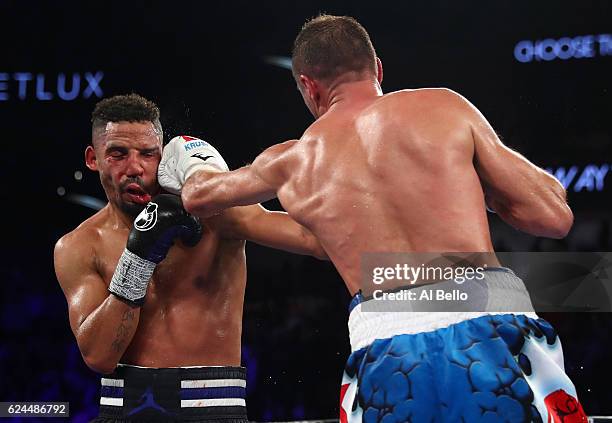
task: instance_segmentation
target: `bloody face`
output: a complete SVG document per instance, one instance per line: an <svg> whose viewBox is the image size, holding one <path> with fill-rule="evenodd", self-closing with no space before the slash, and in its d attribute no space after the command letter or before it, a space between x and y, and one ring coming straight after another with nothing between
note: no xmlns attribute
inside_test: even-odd
<svg viewBox="0 0 612 423"><path fill-rule="evenodd" d="M161 156L162 146L161 135L151 122L109 122L104 129L95 133L93 142L97 169L100 175L101 182L110 203L114 205L132 217L136 217L153 196L159 192L160 188L157 181L157 171Z"/></svg>

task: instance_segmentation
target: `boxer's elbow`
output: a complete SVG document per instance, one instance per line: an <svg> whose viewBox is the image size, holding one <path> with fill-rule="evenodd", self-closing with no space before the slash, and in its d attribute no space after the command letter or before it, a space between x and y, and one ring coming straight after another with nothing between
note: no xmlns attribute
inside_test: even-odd
<svg viewBox="0 0 612 423"><path fill-rule="evenodd" d="M551 186L551 194L550 199L546 208L545 222L549 232L548 237L558 239L565 238L573 226L574 218L573 213L567 203L567 194L565 189L556 179Z"/></svg>
<svg viewBox="0 0 612 423"><path fill-rule="evenodd" d="M573 226L574 218L572 211L567 204L563 203L558 206L557 209L552 212L547 222L549 231L548 237L556 239L560 239L565 238Z"/></svg>
<svg viewBox="0 0 612 423"><path fill-rule="evenodd" d="M321 260L330 260L326 252L319 241L310 231L305 228L302 228L302 245L304 245L306 249L307 254Z"/></svg>
<svg viewBox="0 0 612 423"><path fill-rule="evenodd" d="M329 257L326 252L318 241L315 241L311 248L311 253L309 254L320 260L325 260L330 261Z"/></svg>
<svg viewBox="0 0 612 423"><path fill-rule="evenodd" d="M107 357L102 357L98 355L82 353L82 356L87 366L92 370L98 373L103 374L108 374L112 373L115 369L117 365L117 361Z"/></svg>
<svg viewBox="0 0 612 423"><path fill-rule="evenodd" d="M119 357L111 353L111 350L104 347L103 343L94 341L96 338L79 333L76 338L81 355L86 365L92 370L98 373L105 374L112 373L118 364Z"/></svg>
<svg viewBox="0 0 612 423"><path fill-rule="evenodd" d="M556 239L561 239L566 237L570 230L573 224L573 213L566 203L560 203L547 205L541 204L536 208L523 208L511 209L506 211L506 220L518 229L535 236Z"/></svg>
<svg viewBox="0 0 612 423"><path fill-rule="evenodd" d="M550 192L547 210L547 222L550 233L548 237L558 239L565 238L573 226L574 218L573 213L567 203L567 193L565 187L555 178L547 173L543 173L549 182Z"/></svg>

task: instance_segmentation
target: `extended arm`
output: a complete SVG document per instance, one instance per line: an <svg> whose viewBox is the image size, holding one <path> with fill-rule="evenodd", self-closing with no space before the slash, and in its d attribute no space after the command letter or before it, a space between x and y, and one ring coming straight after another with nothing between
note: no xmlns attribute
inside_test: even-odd
<svg viewBox="0 0 612 423"><path fill-rule="evenodd" d="M463 100L474 143L474 160L476 169L484 189L487 205L509 224L518 229L533 235L554 238L564 238L573 225L573 214L566 201L566 191L558 180L503 144L485 118L475 107Z"/></svg>
<svg viewBox="0 0 612 423"><path fill-rule="evenodd" d="M158 172L160 183L164 188L180 194L186 211L202 218L208 218L223 211L221 215L215 217L216 225L228 237L249 240L267 246L301 254L307 254L322 258L327 257L319 242L310 231L300 225L283 212L272 212L261 207L258 203L274 198L286 182L290 171L298 164L294 147L297 141L289 141L272 146L259 155L251 165L228 173L226 163L216 149L206 142L189 137L181 136L173 139L164 149L160 168Z"/></svg>
<svg viewBox="0 0 612 423"><path fill-rule="evenodd" d="M220 215L214 217L216 225L224 236L231 238L248 240L258 244L299 254L311 255L320 259L328 259L327 255L316 237L307 229L295 221L286 212L270 211L258 204L249 206L229 208Z"/></svg>
<svg viewBox="0 0 612 423"><path fill-rule="evenodd" d="M229 207L250 205L259 203L276 197L278 191L286 181L286 177L291 161L291 149L296 141L289 141L284 143L272 146L259 155L251 165L229 172L217 172L202 170L196 172L189 177L182 188L182 198L185 208L188 212L203 218L211 216Z"/></svg>

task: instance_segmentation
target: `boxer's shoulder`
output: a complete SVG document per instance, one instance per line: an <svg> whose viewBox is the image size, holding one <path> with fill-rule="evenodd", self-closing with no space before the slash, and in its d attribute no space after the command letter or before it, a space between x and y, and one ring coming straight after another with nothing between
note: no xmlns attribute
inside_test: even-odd
<svg viewBox="0 0 612 423"><path fill-rule="evenodd" d="M350 119L343 115L339 116L337 114L327 113L322 116L310 125L304 132L299 141L299 142L294 150L301 149L306 149L314 147L319 142L331 133L338 133L344 124L349 124Z"/></svg>
<svg viewBox="0 0 612 423"><path fill-rule="evenodd" d="M297 148L299 148L299 144L297 140L290 140L270 146L258 156L254 163L255 164L268 166L285 162L295 154Z"/></svg>
<svg viewBox="0 0 612 423"><path fill-rule="evenodd" d="M75 228L65 234L56 242L55 249L56 255L64 252L71 255L78 255L83 252L90 254L106 239L105 232L113 234L117 233L116 229L104 230L108 224L107 206L85 220Z"/></svg>
<svg viewBox="0 0 612 423"><path fill-rule="evenodd" d="M54 267L59 282L62 287L71 286L74 280L76 275L88 274L95 271L98 254L97 250L101 242L100 232L92 225L90 221L85 221L76 228L62 236L55 244L53 255L54 259Z"/></svg>
<svg viewBox="0 0 612 423"><path fill-rule="evenodd" d="M447 106L450 104L460 102L463 98L460 94L448 88L442 87L433 87L431 88L407 89L391 92L384 95L378 100L377 104L383 106L396 107L401 105L423 107L423 106L430 107L437 104L441 106Z"/></svg>

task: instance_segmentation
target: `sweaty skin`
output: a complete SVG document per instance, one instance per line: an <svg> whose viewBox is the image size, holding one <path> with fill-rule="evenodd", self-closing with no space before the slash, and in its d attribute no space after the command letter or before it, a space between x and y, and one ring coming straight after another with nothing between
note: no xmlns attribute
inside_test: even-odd
<svg viewBox="0 0 612 423"><path fill-rule="evenodd" d="M307 83L302 93L309 108L318 119L307 129L299 141L294 140L269 147L249 166L210 178L197 174L188 179L183 189L183 201L187 211L200 216L207 216L226 207L260 202L276 196L291 216L315 234L344 280L351 294L359 290L361 255L366 252L493 252L484 200L507 222L516 228L538 236L564 237L572 224L573 216L566 203L565 190L554 178L502 144L491 127L477 109L456 93L445 89L404 90L383 95L378 84L382 77L340 83L312 94Z"/></svg>
<svg viewBox="0 0 612 423"><path fill-rule="evenodd" d="M57 242L55 249L55 265L57 277L68 301L70 323L85 361L92 369L102 373L112 373L118 362L149 367L240 365L241 324L246 277L245 239L302 254L311 254L321 257L325 255L314 236L283 213L270 212L259 206L234 208L202 222L203 234L201 241L193 248L187 248L177 241L166 257L156 268L148 287L146 301L141 308L130 306L109 293L107 289L127 240L134 217L123 210L141 210L149 199L159 191L156 176L161 153L161 141L150 122L135 123L121 122L109 126L104 134L94 138L94 145L86 150L86 163L91 170L97 170L110 203Z"/></svg>

